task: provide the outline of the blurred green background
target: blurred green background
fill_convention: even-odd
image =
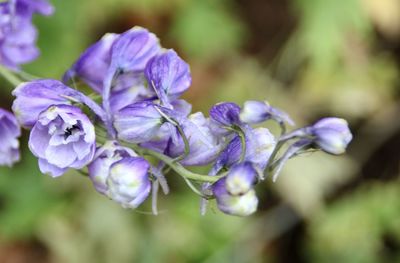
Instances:
[[[84,49],[107,32],[122,32],[136,25],[144,26],[159,36],[164,47],[175,49],[191,66],[193,85],[184,97],[192,103],[195,110],[207,111],[217,101],[233,101],[240,104],[249,99],[266,99],[273,105],[286,109],[299,126],[308,124],[323,116],[338,116],[348,119],[355,137],[346,156],[334,157],[323,154],[311,154],[289,162],[277,183],[266,182],[257,189],[261,201],[258,213],[247,218],[232,217],[220,213],[213,204],[205,217],[198,214],[199,199],[173,174],[167,175],[173,192],[167,196],[160,196],[160,216],[151,216],[149,200],[137,210],[126,210],[95,192],[89,180],[72,172],[56,179],[40,175],[36,161],[27,148],[27,131],[22,140],[22,161],[13,168],[0,168],[0,263],[51,262],[59,263],[190,262],[367,262],[400,262],[400,69],[400,1],[394,0],[98,0],[51,0],[57,11],[52,17],[34,17],[40,33],[39,44],[43,56],[23,69],[30,73],[47,78],[59,78]],[[0,106],[9,109],[12,103],[11,86],[0,78]]]

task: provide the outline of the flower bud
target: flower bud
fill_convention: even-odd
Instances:
[[[279,109],[272,107],[266,102],[260,101],[245,101],[243,108],[240,113],[240,121],[250,124],[255,124],[263,122],[269,119],[273,119],[280,123],[286,122],[291,125],[294,125],[294,123],[288,115],[288,114],[284,112]]]
[[[143,28],[139,27],[135,27],[121,34],[119,38],[113,43],[111,50],[111,71],[114,75],[115,70],[122,70],[123,72],[134,71],[143,71],[146,65],[150,59],[160,51],[160,47],[159,42],[157,38],[154,34]]]
[[[110,50],[112,45],[119,36],[118,34],[106,34],[97,42],[91,46],[87,49],[85,51],[74,64],[65,74],[63,78],[63,82],[67,83],[76,76],[80,78],[96,91],[101,92],[103,85],[103,81],[111,62],[111,54]]]
[[[330,117],[328,118],[324,118],[320,120],[313,125],[311,130],[312,134],[316,137],[314,143],[324,151],[336,155],[344,153],[348,145],[352,139],[352,135],[346,120],[339,118]]]
[[[11,113],[7,111],[0,108],[0,166],[6,165],[10,166],[14,163],[20,159],[19,151],[19,142],[17,138],[21,135],[20,128],[16,119]]]
[[[237,104],[229,102],[223,102],[215,105],[210,109],[210,117],[216,122],[220,125],[224,126],[225,127],[229,127],[236,124],[239,124],[240,122],[239,118],[240,108]]]
[[[124,108],[114,115],[114,126],[118,134],[118,138],[125,141],[132,143],[139,143],[148,141],[154,137],[164,122],[163,118],[160,113],[155,107],[157,106],[150,102],[140,102],[128,106]]]
[[[103,194],[107,194],[108,190],[107,179],[110,173],[110,168],[113,164],[117,162],[123,158],[129,157],[133,157],[137,156],[135,152],[129,148],[121,146],[115,141],[107,141],[103,146],[99,147],[96,151],[94,159],[88,166],[89,176],[94,186],[97,191]]]
[[[244,162],[246,163],[237,164],[231,167],[226,178],[226,188],[229,194],[234,195],[241,195],[245,194],[252,189],[257,179],[257,173],[253,165],[249,162]]]
[[[126,208],[136,208],[148,197],[151,187],[151,183],[148,176],[150,165],[144,158],[138,157],[131,157],[127,158],[124,158],[112,165],[110,169],[110,173],[107,179],[107,183],[109,187],[109,197]]]
[[[227,214],[239,216],[247,216],[253,213],[257,210],[258,200],[254,189],[251,189],[246,193],[242,195],[232,195],[227,191],[226,186],[226,180],[227,179],[223,178],[218,181],[212,186],[213,193],[216,199],[218,208],[223,212]]]
[[[145,70],[145,74],[149,84],[155,91],[159,98],[163,103],[168,105],[170,100],[177,99],[182,93],[188,89],[191,83],[191,78],[189,65],[180,58],[174,50],[171,49],[152,58],[148,63]]]

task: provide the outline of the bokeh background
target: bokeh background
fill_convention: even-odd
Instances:
[[[164,47],[175,49],[191,66],[193,85],[184,97],[192,103],[195,110],[207,111],[217,101],[233,101],[240,104],[249,99],[264,99],[290,113],[299,126],[308,124],[323,116],[339,116],[348,119],[355,137],[346,156],[336,157],[315,153],[289,161],[277,183],[265,182],[256,189],[261,200],[259,210],[255,215],[245,218],[231,217],[220,213],[213,204],[204,218],[198,214],[199,200],[174,173],[168,176],[172,191],[170,195],[160,197],[161,215],[152,217],[148,201],[137,210],[126,210],[95,192],[89,180],[72,172],[56,179],[39,174],[36,161],[27,148],[27,131],[22,139],[22,161],[13,168],[0,168],[0,263],[45,263],[206,262],[210,263],[237,262],[400,262],[400,69],[400,0],[99,0],[51,0],[57,9],[53,17],[35,17],[40,32],[39,43],[43,55],[23,70],[45,78],[59,78],[84,49],[107,32],[122,32],[136,25],[144,26],[159,36]],[[13,87],[0,78],[0,107],[10,108],[12,101],[10,93]]]

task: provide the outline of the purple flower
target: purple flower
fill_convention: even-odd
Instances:
[[[59,81],[48,79],[43,79],[20,84],[12,93],[16,98],[14,101],[12,109],[22,126],[29,128],[33,127],[37,120],[40,113],[48,108],[49,106],[63,104],[61,105],[71,104],[71,102],[77,102],[85,105],[91,109],[103,122],[105,118],[103,109],[88,97],[76,90],[69,88]]]
[[[54,9],[53,7],[48,1],[44,0],[10,0],[10,3],[15,3],[15,8],[17,13],[27,15],[35,13],[38,13],[42,15],[48,16],[53,14],[54,13]]]
[[[16,119],[11,113],[5,110],[0,108],[0,167],[5,165],[10,166],[14,163],[20,159],[19,151],[19,142],[17,138],[21,135],[20,128]]]
[[[11,94],[16,97],[13,103],[12,109],[22,126],[27,127],[34,127],[40,113],[52,105],[65,104],[70,104],[70,101],[61,95],[71,93],[71,89],[60,82],[56,80],[43,79],[20,84]]]
[[[231,167],[226,177],[225,184],[228,193],[236,196],[241,195],[245,194],[252,189],[257,179],[257,172],[253,166],[250,162],[246,162],[238,164]]]
[[[212,120],[213,120],[220,125],[224,127],[230,127],[233,125],[238,125],[241,123],[239,119],[240,109],[240,108],[237,104],[230,102],[224,102],[214,105],[210,110],[210,116]]]
[[[110,174],[110,167],[115,163],[119,161],[124,158],[137,156],[135,152],[129,148],[124,147],[119,145],[116,141],[107,141],[105,144],[97,149],[94,157],[92,162],[88,166],[89,176],[92,181],[94,186],[97,191],[103,194],[108,194],[108,190],[107,179]]]
[[[294,125],[294,123],[291,119],[288,114],[284,112],[279,109],[272,107],[266,102],[260,101],[246,101],[243,108],[240,113],[240,121],[250,124],[255,124],[263,122],[270,119],[276,120],[277,122],[282,123],[286,122],[290,125]]]
[[[45,1],[40,0],[36,1],[30,0],[11,0],[0,4],[0,63],[9,68],[16,70],[18,69],[20,64],[24,64],[35,60],[39,54],[39,51],[36,46],[37,32],[31,21],[33,13],[39,13],[44,15],[48,15],[52,14],[53,10],[52,6]]]
[[[117,132],[119,139],[129,142],[134,143],[139,143],[148,141],[154,137],[157,133],[159,129],[164,123],[164,119],[156,108],[157,106],[150,102],[139,102],[126,107],[121,110],[115,114],[114,119],[114,126]]]
[[[112,46],[111,53],[111,67],[110,69],[113,75],[117,69],[124,72],[134,72],[143,71],[148,61],[160,51],[160,46],[157,37],[146,29],[139,27],[135,27],[121,34],[119,38],[116,40]]]
[[[9,6],[4,3],[0,5],[0,63],[9,68],[16,70],[22,64],[28,63],[36,59],[39,55],[39,51],[35,45],[37,36],[36,28],[34,27],[29,19],[17,15],[13,16],[10,11]]]
[[[339,118],[330,117],[328,118],[324,118],[315,123],[311,128],[311,132],[315,137],[314,143],[324,151],[328,153],[337,155],[344,153],[348,145],[352,139],[352,135],[346,120]]]
[[[212,191],[216,199],[218,208],[223,212],[227,214],[239,216],[247,216],[253,213],[257,210],[258,203],[258,199],[255,193],[255,189],[251,189],[242,195],[232,195],[227,191],[226,178],[222,178],[215,183],[212,187]]]
[[[118,83],[112,91],[110,98],[110,104],[112,112],[116,113],[123,108],[135,103],[146,100],[150,97],[155,95],[145,86],[144,78],[136,77],[132,77],[127,80],[127,82],[123,83],[126,79],[125,76],[120,76]]]
[[[154,90],[162,103],[169,105],[170,100],[176,99],[184,92],[188,89],[191,84],[191,78],[189,65],[180,58],[174,50],[171,49],[152,58],[148,63],[145,70],[145,74],[149,84]]]
[[[191,115],[185,120],[182,123],[182,129],[188,140],[190,148],[189,154],[180,163],[184,165],[205,165],[210,163],[214,161],[217,157],[221,149],[222,145],[218,137],[214,135],[211,131],[209,127],[209,120],[205,118],[201,112],[198,112]],[[177,144],[172,143],[168,152],[174,157],[178,157],[184,153],[184,143],[181,136]]]
[[[244,156],[244,160],[252,163],[257,169],[264,170],[274,149],[276,142],[274,137],[267,128],[259,128],[253,129],[248,126],[245,132],[246,152]],[[214,172],[217,172],[224,167],[228,168],[235,164],[239,162],[242,154],[242,143],[240,137],[236,135],[231,141],[228,145],[223,151],[218,158],[213,168]]]
[[[106,75],[111,62],[111,49],[112,45],[119,36],[118,34],[106,34],[97,42],[91,46],[83,53],[69,70],[65,74],[63,78],[63,83],[68,83],[73,77],[78,77],[88,84],[92,88],[97,92],[101,93],[103,86],[103,82]]]
[[[119,203],[126,208],[137,208],[148,196],[151,189],[151,184],[148,173],[151,165],[143,158],[137,157],[128,157],[116,162],[111,166],[109,176],[107,179],[107,184],[109,188],[109,192],[108,196],[113,200]]]
[[[91,161],[94,155],[95,149],[95,136],[94,127],[88,118],[79,108],[68,105],[58,105],[56,106],[51,106],[40,114],[39,118],[35,125],[31,131],[29,141],[29,147],[33,154],[39,158],[39,167],[42,173],[47,173],[54,177],[60,176],[69,168],[81,169]]]

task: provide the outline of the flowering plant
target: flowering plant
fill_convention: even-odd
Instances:
[[[166,174],[171,170],[182,177],[191,189],[202,198],[203,213],[208,200],[215,199],[220,210],[230,215],[245,216],[255,213],[258,203],[255,187],[269,177],[275,181],[285,163],[291,158],[306,152],[318,150],[334,155],[343,154],[352,137],[347,122],[343,119],[331,117],[321,119],[313,125],[287,132],[287,126],[293,126],[294,122],[287,114],[263,101],[247,101],[242,107],[232,102],[222,102],[212,106],[207,117],[201,112],[192,113],[190,103],[179,97],[191,86],[191,76],[189,66],[174,50],[162,48],[156,36],[144,28],[135,27],[121,34],[107,34],[86,50],[66,72],[61,81],[52,79],[35,79],[25,82],[18,80],[19,65],[30,61],[38,55],[35,45],[36,35],[31,19],[33,13],[52,14],[52,7],[44,0],[11,0],[0,4],[0,27],[0,62],[3,66],[1,73],[17,86],[12,93],[15,97],[12,109],[15,115],[0,109],[0,165],[10,165],[18,160],[18,139],[21,126],[30,130],[29,149],[38,159],[38,164],[42,173],[55,177],[61,176],[69,169],[74,169],[89,177],[97,191],[127,208],[136,208],[152,194],[153,213],[157,215],[157,197],[160,186],[166,195],[169,191]],[[282,130],[279,136],[273,135],[267,128],[253,127],[267,121],[276,122]],[[211,166],[209,174],[198,174],[191,171],[189,166]],[[77,89],[84,85],[92,89],[92,94],[85,94]]]

